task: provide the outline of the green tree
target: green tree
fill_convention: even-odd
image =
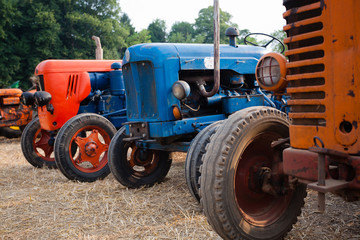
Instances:
[[[120,22],[121,26],[127,29],[128,29],[129,33],[129,35],[131,35],[135,34],[136,30],[135,32],[135,27],[133,27],[132,23],[131,25],[131,21],[129,17],[126,13],[123,13],[120,19]]]
[[[148,30],[144,29],[139,32],[134,34],[135,35],[131,35],[128,41],[130,43],[129,46],[136,45],[134,44],[146,43],[150,43],[151,41],[151,36]]]
[[[12,44],[18,42],[18,38],[12,31],[13,27],[19,24],[18,19],[22,14],[17,10],[15,5],[12,1],[4,0],[0,0],[0,55],[1,55],[0,62],[0,87],[4,88],[5,87],[11,84],[12,81],[17,79],[13,79],[13,77],[20,68],[20,56],[14,54],[15,50],[15,46]]]
[[[11,43],[12,50],[10,54],[19,58],[20,68],[11,75],[12,81],[19,80],[21,81],[21,86],[25,88],[30,85],[28,79],[33,73],[36,65],[41,61],[48,58],[60,58],[60,49],[61,43],[59,38],[60,26],[56,20],[54,11],[49,8],[48,2],[24,0],[22,1],[13,1],[15,7],[20,13],[12,23],[12,29],[8,31],[16,37],[16,41]]]
[[[178,42],[182,42],[189,43],[193,42],[194,39],[195,31],[192,24],[191,24],[187,22],[178,22],[174,23],[170,31],[168,39],[168,42],[174,42],[172,43]]]
[[[121,52],[121,57],[123,57],[123,55],[126,49],[131,46],[136,44],[145,43],[151,42],[151,37],[149,31],[145,29],[139,32],[136,32],[135,29],[131,23],[130,19],[126,13],[125,13],[121,16],[120,20],[120,24],[122,28],[126,31],[127,31],[127,36],[124,43],[120,46]]]
[[[168,40],[169,43],[193,43],[194,41],[193,36],[189,34],[185,36],[184,35],[183,33],[178,32],[176,33],[171,33],[173,34],[169,35]]]
[[[271,35],[275,37],[281,41],[282,42],[284,42],[284,40],[287,36],[285,31],[281,30],[277,30],[273,32],[269,35]],[[272,45],[272,50],[276,52],[281,53],[282,49],[282,47],[280,43],[276,42],[274,43],[276,44]],[[285,50],[287,50],[287,45],[285,45]]]
[[[281,53],[287,49],[286,44],[284,49],[281,43],[286,37],[286,33],[282,30],[277,30],[269,34],[271,36],[257,35],[255,34],[251,36],[247,40],[258,45],[259,46],[266,46],[266,48],[270,51]],[[274,37],[280,41],[278,41],[276,40],[271,37]]]
[[[241,29],[243,30],[239,30],[238,42],[241,46],[242,45],[244,44],[244,40],[247,35],[251,33],[249,29]],[[255,43],[255,39],[251,39],[254,40]]]
[[[122,55],[122,46],[126,45],[126,39],[132,34],[131,29],[121,26],[120,7],[117,0],[86,0],[82,1],[72,0],[0,0],[0,37],[1,41],[0,50],[1,57],[0,62],[0,85],[3,87],[7,85],[12,81],[21,80],[21,86],[31,85],[28,80],[38,63],[43,60],[51,58],[54,59],[95,59],[95,44],[91,37],[95,35],[100,37],[104,51],[104,59],[119,59]]]
[[[214,38],[213,35],[214,30],[213,13],[213,6],[209,6],[208,8],[200,9],[198,18],[196,18],[194,26],[197,35],[200,35],[199,34],[204,37],[204,43],[212,43]],[[228,27],[237,27],[237,24],[231,22],[231,18],[232,18],[231,14],[228,13],[220,9],[220,42],[223,43],[227,43],[229,39],[225,36],[225,32]]]
[[[116,0],[105,0],[101,1],[95,0],[78,1],[70,0],[59,0],[60,9],[59,20],[62,27],[62,31],[60,37],[64,46],[64,50],[63,50],[65,57],[70,59],[77,58],[85,59],[90,58],[94,58],[94,43],[91,38],[94,35],[99,36],[101,40],[104,51],[104,59],[115,58],[120,58],[120,46],[125,45],[125,39],[129,34],[125,29],[120,26],[120,7]]]
[[[122,58],[126,49],[131,46],[134,45],[142,43],[149,43],[151,42],[151,38],[150,34],[148,30],[145,29],[139,32],[134,32],[134,34],[130,35],[129,36],[126,40],[126,42],[124,46],[121,48],[123,49],[122,54]]]
[[[151,37],[151,41],[154,42],[165,42],[166,40],[166,24],[164,20],[159,19],[155,19],[152,23],[150,23],[147,29],[149,32]]]

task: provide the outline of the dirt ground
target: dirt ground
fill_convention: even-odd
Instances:
[[[35,169],[23,157],[20,146],[20,139],[7,139],[0,136],[0,239],[220,239],[207,222],[201,211],[199,204],[192,198],[185,183],[184,170],[185,154],[173,154],[174,162],[165,182],[151,188],[131,190],[120,185],[111,175],[104,180],[90,183],[69,182],[58,170],[42,169]],[[360,239],[360,203],[345,203],[341,198],[327,194],[326,214],[319,214],[316,209],[316,193],[309,191],[303,211],[292,231],[288,235],[285,239],[308,239],[313,240],[332,239]]]

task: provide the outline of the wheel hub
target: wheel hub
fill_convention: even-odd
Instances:
[[[50,134],[50,137],[48,141],[48,145],[50,146],[54,146],[55,140],[55,135],[57,134],[52,134],[54,133]]]
[[[136,149],[134,160],[135,164],[139,166],[144,166],[150,163],[151,161],[151,156],[149,159],[149,155],[147,150],[145,149]]]
[[[97,146],[96,142],[92,141],[85,144],[85,154],[90,157],[93,157],[97,155],[98,144]]]
[[[279,183],[279,178],[281,181],[281,176],[273,176],[273,171],[272,169],[268,167],[259,166],[255,166],[250,169],[249,179],[248,180],[248,184],[249,190],[250,190],[257,193],[266,193],[271,195],[275,197],[286,194],[286,188],[280,184]]]
[[[55,160],[53,156],[51,156],[54,150],[54,139],[54,135],[47,131],[40,128],[35,134],[35,138],[33,140],[32,145],[33,143],[33,148],[36,154],[42,159],[47,162],[55,162]],[[42,150],[44,152],[42,153],[38,152],[38,148]]]
[[[271,169],[267,167],[259,166],[255,166],[251,168],[249,172],[250,172],[248,181],[249,189],[250,189],[255,192],[259,193],[263,192],[263,187],[264,183],[269,181],[269,178],[271,178]]]

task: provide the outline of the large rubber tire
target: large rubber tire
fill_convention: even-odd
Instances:
[[[261,170],[265,168],[270,169],[275,162],[281,164],[281,158],[275,158],[271,143],[275,140],[288,137],[288,121],[285,114],[275,109],[267,107],[252,107],[238,112],[229,117],[217,130],[211,139],[204,156],[206,160],[201,167],[200,192],[202,206],[208,221],[219,235],[225,239],[282,239],[292,227],[301,211],[306,193],[306,186],[301,184],[295,185],[293,191],[289,188],[277,197],[262,190]],[[282,191],[288,184],[288,176],[274,173],[276,178],[272,176],[271,180],[278,179],[271,184],[280,183]]]
[[[35,167],[40,168],[45,167],[52,168],[56,168],[55,159],[53,153],[55,136],[57,132],[47,131],[41,128],[38,116],[31,121],[27,125],[23,131],[21,138],[21,147],[23,154],[25,158],[29,163]]]
[[[149,150],[145,153],[145,157],[140,157],[142,150],[136,147],[136,142],[123,140],[126,136],[124,127],[122,127],[115,135],[109,147],[109,163],[110,169],[115,178],[123,185],[130,188],[150,187],[156,183],[159,183],[163,181],[169,171],[172,161],[169,157],[170,153],[165,151]]]
[[[99,115],[91,113],[83,113],[75,116],[66,122],[58,132],[54,147],[55,157],[56,164],[60,170],[68,179],[83,182],[92,182],[106,177],[110,172],[108,164],[108,150],[110,142],[116,131],[116,129],[110,121]]]
[[[205,153],[206,146],[210,141],[210,137],[215,133],[216,129],[220,126],[223,121],[220,121],[213,123],[205,128],[201,131],[196,136],[192,141],[186,156],[185,167],[185,176],[187,185],[190,192],[194,198],[198,201],[200,201],[200,197],[198,193],[200,188],[199,179],[201,174],[199,169],[202,164],[202,157]]]

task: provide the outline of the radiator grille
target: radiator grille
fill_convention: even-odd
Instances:
[[[290,95],[290,99],[288,102],[291,108],[289,115],[292,119],[292,125],[326,126],[325,113],[326,109],[324,100],[326,96],[325,91],[325,68],[324,59],[325,53],[324,48],[323,25],[321,16],[322,12],[322,1],[316,0],[284,0],[284,4],[287,10],[284,15],[287,24],[284,28],[288,36],[284,41],[288,46],[288,50],[285,54],[289,60],[287,64],[288,71],[287,78],[289,82],[289,86],[287,90]]]
[[[66,99],[72,98],[71,97],[76,95],[76,92],[77,84],[79,80],[79,75],[77,74],[70,74],[69,77],[67,89],[66,95]]]
[[[125,85],[127,101],[127,112],[128,120],[132,121],[136,121],[153,120],[158,119],[160,110],[162,106],[158,106],[157,101],[158,96],[155,75],[155,69],[151,61],[139,61],[131,64],[127,64],[123,66],[124,81]]]
[[[77,74],[70,74],[68,80],[67,90],[66,99],[72,98],[71,97],[76,95],[77,88],[77,84],[79,79],[79,75]]]

